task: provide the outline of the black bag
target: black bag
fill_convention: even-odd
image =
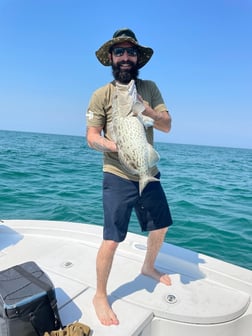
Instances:
[[[0,336],[41,336],[47,331],[51,331],[62,327],[58,311],[55,292],[53,284],[49,278],[39,267],[35,262],[31,261],[0,271]]]

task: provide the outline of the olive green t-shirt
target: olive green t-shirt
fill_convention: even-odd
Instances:
[[[89,103],[86,116],[87,118],[87,127],[102,127],[103,129],[104,137],[110,140],[113,140],[111,133],[112,117],[112,101],[116,83],[112,82],[96,90],[93,94]],[[137,79],[136,84],[137,91],[146,103],[157,112],[163,112],[168,111],[165,105],[159,89],[153,81]],[[135,181],[139,180],[138,176],[130,174],[123,169],[118,157],[118,153],[112,152],[105,152],[103,162],[103,171],[115,174],[121,177]],[[153,126],[146,128],[146,133],[147,141],[153,146]],[[151,168],[151,173],[154,177],[158,172],[157,166]]]

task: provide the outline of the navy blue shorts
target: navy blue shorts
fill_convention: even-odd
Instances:
[[[118,242],[125,240],[132,211],[134,209],[141,227],[142,231],[151,231],[167,227],[172,224],[172,220],[168,203],[162,187],[159,181],[155,182],[150,182],[144,189],[141,196],[139,196],[139,183],[125,179],[110,173],[104,173],[103,186],[104,227],[103,234],[103,240],[112,240]],[[159,178],[160,174],[155,177]]]

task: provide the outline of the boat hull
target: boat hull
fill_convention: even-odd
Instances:
[[[162,336],[168,333],[173,336],[189,335],[221,336],[249,336],[252,329],[252,308],[251,304],[252,286],[252,271],[188,250],[170,244],[164,243],[156,261],[156,267],[162,271],[170,274],[172,281],[172,286],[166,286],[140,274],[140,272],[146,249],[146,237],[129,233],[125,241],[120,244],[115,257],[108,287],[109,299],[120,320],[120,325],[109,327],[102,326],[96,317],[92,303],[92,299],[95,292],[96,280],[95,267],[96,255],[102,239],[102,227],[94,225],[79,223],[48,221],[18,220],[4,220],[0,225],[0,266],[1,270],[26,261],[35,261],[50,277],[55,285],[60,315],[64,325],[78,320],[90,326],[94,336],[114,335],[127,336]]]

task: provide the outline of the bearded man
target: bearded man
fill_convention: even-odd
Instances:
[[[138,97],[144,105],[143,115],[153,119],[153,125],[146,129],[146,139],[153,146],[153,128],[163,132],[169,132],[171,128],[171,117],[156,84],[152,81],[139,79],[139,70],[149,61],[153,54],[153,49],[139,44],[133,31],[126,28],[116,31],[111,39],[102,45],[96,53],[97,58],[105,66],[112,66],[114,80],[94,92],[91,98],[87,111],[87,132],[86,136],[89,147],[104,153],[103,168],[103,199],[104,217],[103,240],[98,252],[96,261],[97,283],[96,292],[93,301],[97,316],[103,325],[118,325],[119,321],[108,300],[107,285],[115,253],[118,246],[126,237],[131,214],[134,208],[142,231],[148,231],[147,250],[141,272],[146,275],[165,285],[171,285],[171,280],[168,274],[163,274],[153,266],[168,229],[172,222],[169,206],[163,189],[159,180],[148,184],[139,196],[139,177],[126,171],[118,157],[117,145],[113,140],[110,127],[112,120],[112,102],[115,91],[116,83],[127,85],[133,79],[137,89]],[[151,175],[160,178],[160,172],[156,166],[150,168]]]

